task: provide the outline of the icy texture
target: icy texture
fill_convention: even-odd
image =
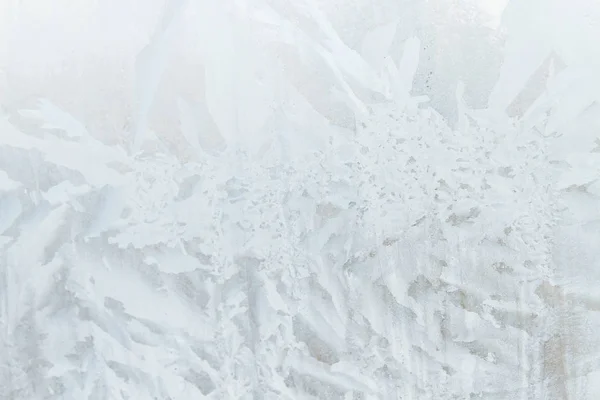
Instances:
[[[529,0],[489,1],[483,8],[474,1],[348,1],[336,0],[174,1],[108,0],[104,2],[56,0],[51,8],[41,1],[5,1],[0,12],[0,230],[0,400],[201,399],[489,399],[597,399],[600,392],[600,136],[600,46],[600,6],[594,1]]]

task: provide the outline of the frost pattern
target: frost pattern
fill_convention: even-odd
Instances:
[[[488,108],[475,109],[467,99],[468,84],[457,82],[453,95],[454,120],[441,112],[418,85],[430,61],[428,29],[416,26],[408,34],[400,21],[377,20],[356,43],[342,34],[329,5],[313,0],[287,2],[268,0],[253,2],[168,2],[153,37],[137,58],[134,120],[122,145],[93,135],[85,122],[50,99],[40,99],[34,108],[10,111],[0,119],[0,297],[1,342],[0,397],[4,399],[508,399],[594,399],[598,391],[598,342],[597,253],[599,151],[597,81],[589,66],[567,51],[562,41],[549,41],[523,65],[518,62],[530,40],[517,18],[507,19],[508,44]],[[179,143],[168,143],[150,122],[168,60],[167,45],[187,18],[199,18],[199,31],[212,33],[213,46],[203,43],[205,86],[200,101],[178,97],[175,106]],[[436,4],[450,6],[459,22],[474,9],[439,0]],[[416,9],[415,14],[436,17],[436,9]]]

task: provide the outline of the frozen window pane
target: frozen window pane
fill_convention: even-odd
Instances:
[[[600,4],[595,0],[376,0],[234,0],[226,1],[190,0],[3,0],[0,5],[0,399],[343,399],[597,399],[600,388],[599,284],[600,108]]]

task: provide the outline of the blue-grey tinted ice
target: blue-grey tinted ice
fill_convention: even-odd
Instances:
[[[593,0],[0,0],[0,400],[598,400],[600,389],[600,2]]]

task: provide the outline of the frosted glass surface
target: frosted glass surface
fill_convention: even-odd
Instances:
[[[0,0],[0,400],[284,400],[307,399],[340,400],[598,400],[600,394],[600,2],[590,0]]]

